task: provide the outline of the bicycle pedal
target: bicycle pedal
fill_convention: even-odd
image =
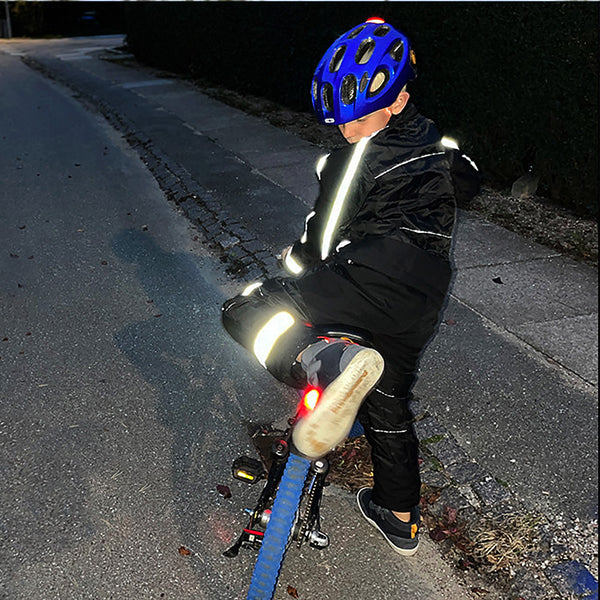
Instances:
[[[255,483],[264,477],[265,475],[263,464],[259,460],[244,456],[238,458],[233,462],[232,469],[232,474],[234,478],[251,484]]]
[[[319,549],[323,549],[328,547],[330,542],[329,540],[329,536],[323,532],[318,530],[313,530],[307,535],[307,539],[311,547]]]

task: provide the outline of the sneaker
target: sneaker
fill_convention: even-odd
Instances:
[[[309,383],[323,389],[321,397],[315,409],[299,421],[292,434],[293,441],[299,453],[312,460],[322,457],[346,438],[353,425],[358,411],[364,399],[375,386],[383,373],[384,361],[382,357],[376,350],[336,339],[326,339],[310,346],[302,353],[301,361]]]
[[[405,556],[413,556],[418,550],[418,535],[420,520],[419,506],[415,507],[411,510],[411,522],[405,522],[397,518],[391,510],[376,505],[371,499],[372,489],[366,487],[359,490],[357,494],[357,501],[361,513],[370,524],[378,529],[395,552]]]

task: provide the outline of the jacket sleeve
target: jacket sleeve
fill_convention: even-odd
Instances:
[[[375,181],[364,159],[364,155],[370,138],[365,138],[351,146],[343,148],[320,160],[317,166],[317,174],[320,184],[319,194],[312,212],[307,216],[303,235],[292,247],[286,258],[285,265],[290,272],[297,275],[319,262],[327,259],[335,250],[340,241],[340,232],[346,228],[360,209],[367,195],[374,185]]]

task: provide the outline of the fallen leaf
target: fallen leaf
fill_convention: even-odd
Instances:
[[[30,336],[33,334],[31,332],[27,332],[26,335],[26,336]]]
[[[156,317],[162,317],[162,314],[160,313],[158,314],[153,315]]]
[[[351,448],[351,450],[346,454],[345,459],[345,460],[350,461],[357,453],[356,449],[355,448]]]
[[[452,524],[456,523],[457,518],[458,514],[458,510],[457,509],[446,506],[444,511],[446,518],[448,524]]]
[[[429,532],[430,538],[434,541],[441,541],[445,540],[448,536],[448,533],[438,526],[433,529]]]
[[[1,340],[3,341],[8,341],[8,338],[6,337]]]
[[[457,321],[453,319],[447,319],[442,322],[447,325],[452,326],[457,324]]]
[[[288,585],[287,588],[287,593],[293,598],[298,599],[299,597],[298,593],[296,588],[293,587]]]
[[[225,498],[231,498],[232,496],[231,491],[229,487],[224,485],[217,485],[217,491]]]
[[[22,230],[26,229],[26,225],[22,225],[24,226],[20,226],[19,229]]]
[[[470,589],[472,590],[471,591],[478,594],[479,595],[489,594],[490,593],[489,591],[482,588],[474,587]]]
[[[183,556],[189,556],[192,554],[190,550],[183,546],[179,546],[181,547],[178,549],[179,554]]]
[[[493,278],[492,281],[497,284],[502,284],[504,283],[500,277],[495,277],[497,278]]]

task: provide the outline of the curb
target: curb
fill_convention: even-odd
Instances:
[[[152,174],[168,200],[172,201],[196,227],[211,249],[217,253],[221,261],[227,264],[226,272],[242,282],[249,282],[266,276],[277,268],[277,261],[270,251],[243,226],[210,192],[197,183],[184,167],[169,159],[149,140],[141,138],[139,133],[130,121],[100,98],[65,79],[34,58],[29,56],[21,58],[26,65],[59,83],[78,95],[78,100],[104,117],[112,127],[123,135],[123,139],[137,152],[141,160]]]
[[[425,413],[421,418],[417,417],[415,427],[420,443],[423,463],[421,469],[423,483],[432,490],[439,493],[439,499],[427,509],[433,517],[442,518],[450,510],[457,511],[458,516],[467,522],[469,528],[490,518],[501,519],[508,514],[525,513],[505,482],[498,480],[471,459],[448,430],[433,417]],[[552,530],[547,519],[543,518],[543,522],[537,527],[542,549],[534,555],[537,564],[511,568],[510,581],[505,582],[511,600],[524,600],[528,598],[539,600],[556,600],[570,598],[585,600],[598,600],[598,581],[580,560],[564,560],[565,549]]]

